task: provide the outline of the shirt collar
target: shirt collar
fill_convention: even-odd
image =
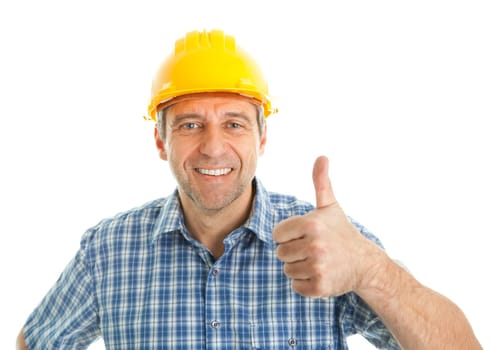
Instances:
[[[179,231],[182,231],[185,227],[184,225],[183,214],[179,198],[177,188],[170,196],[163,200],[161,210],[159,215],[155,226],[153,232],[153,240],[156,240],[163,234]]]
[[[257,235],[259,239],[268,245],[273,246],[274,244],[272,238],[273,222],[275,221],[274,214],[275,214],[270,200],[269,194],[258,179],[254,179],[255,196],[250,215],[248,219],[243,226]]]
[[[264,187],[258,179],[254,179],[253,183],[255,190],[255,194],[251,212],[243,227],[251,231],[262,241],[268,245],[273,246],[272,234],[274,215],[268,193]],[[177,231],[186,232],[183,214],[177,189],[163,202],[153,233],[153,240],[157,240],[160,235]]]

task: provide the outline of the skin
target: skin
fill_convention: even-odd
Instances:
[[[27,346],[25,342],[25,338],[24,335],[23,330],[21,330],[17,338],[16,345],[16,350],[28,350]]]
[[[292,279],[292,288],[301,295],[314,298],[326,298],[352,291],[358,294],[383,320],[403,349],[482,349],[462,311],[451,301],[421,284],[410,274],[387,256],[385,252],[361,235],[349,221],[334,196],[328,173],[328,158],[319,156],[314,165],[313,179],[316,195],[316,209],[304,216],[292,217],[279,223],[275,228],[273,234],[274,238],[279,244],[277,251],[279,259],[283,261],[285,274]]]
[[[278,244],[277,253],[279,259],[284,262],[284,272],[292,281],[292,288],[301,295],[313,298],[325,298],[353,291],[366,301],[375,312],[380,316],[404,349],[482,349],[465,316],[457,306],[445,297],[422,285],[411,275],[388,257],[386,253],[358,232],[350,222],[335,198],[328,174],[328,158],[320,156],[313,166],[313,182],[316,194],[316,209],[305,215],[292,217],[281,222],[274,228],[273,237]],[[223,240],[229,232],[238,227],[248,218],[254,195],[252,185],[259,155],[263,154],[266,141],[266,130],[260,135],[256,120],[256,109],[247,98],[236,95],[209,94],[179,101],[170,108],[167,115],[166,140],[162,139],[155,128],[155,141],[161,159],[167,161],[178,183],[178,189],[187,226],[191,234],[200,241],[218,258],[224,251]],[[22,330],[18,338],[17,349],[26,349]]]
[[[199,240],[218,258],[224,251],[223,240],[227,234],[244,222],[249,214],[253,198],[252,181],[256,170],[258,157],[263,154],[266,141],[266,132],[260,133],[256,118],[258,109],[247,98],[231,94],[207,94],[199,97],[187,98],[174,105],[168,110],[166,118],[166,139],[162,140],[155,129],[155,141],[161,159],[167,161],[178,183],[178,188],[187,227],[192,235]],[[218,176],[207,174],[210,172],[222,172]]]

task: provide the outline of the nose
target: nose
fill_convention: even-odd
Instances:
[[[200,147],[200,152],[210,157],[217,157],[222,156],[225,151],[226,147],[226,141],[225,136],[221,127],[208,125],[202,135]]]

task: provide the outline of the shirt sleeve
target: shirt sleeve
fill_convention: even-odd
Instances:
[[[349,293],[342,296],[345,300],[342,304],[344,308],[340,311],[342,321],[343,331],[346,336],[357,334],[361,335],[378,349],[397,350],[401,349],[399,344],[381,320],[359,296],[354,293]]]
[[[54,285],[28,318],[24,327],[24,334],[29,350],[44,349],[85,349],[96,339],[100,336],[100,332],[96,301],[91,274],[84,261],[85,255],[83,246],[66,267]]]
[[[343,329],[345,335],[360,334],[378,349],[382,349],[397,350],[401,348],[396,340],[391,333],[386,327],[378,315],[374,313],[368,305],[356,293],[347,293],[340,298],[344,298],[344,302],[341,303],[342,307],[340,311]],[[382,249],[384,248],[380,240],[362,225],[353,219],[349,218],[356,228],[367,238],[372,241]]]

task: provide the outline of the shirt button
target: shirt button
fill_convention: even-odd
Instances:
[[[216,320],[212,320],[210,324],[212,328],[216,329],[220,327],[220,322]]]
[[[293,346],[297,345],[297,340],[294,338],[289,338],[288,341],[288,345],[292,347],[295,347]]]
[[[212,273],[213,276],[217,276],[219,272],[219,270],[217,269],[213,269],[211,273]]]

